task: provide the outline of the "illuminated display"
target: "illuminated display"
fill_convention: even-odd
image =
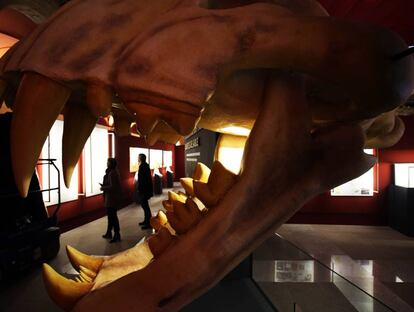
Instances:
[[[163,151],[163,167],[167,167],[167,168],[173,165],[172,155],[172,151]]]
[[[374,167],[370,169],[359,177],[347,182],[347,183],[338,186],[331,190],[331,195],[334,196],[373,196],[374,188]],[[375,150],[371,149],[364,149],[364,152],[367,154],[373,155]],[[340,164],[337,165],[340,166]]]
[[[92,132],[84,147],[84,183],[85,189],[84,191],[86,196],[91,196],[101,194],[100,185],[103,181],[103,177],[105,173],[109,151],[108,136],[107,128],[97,125]]]
[[[57,120],[52,127],[42,149],[41,156],[40,158],[47,158],[56,159],[55,163],[60,171],[61,198],[61,202],[65,202],[78,199],[78,166],[75,167],[71,180],[70,188],[66,188],[63,180],[62,159],[62,145],[63,121]],[[53,166],[43,165],[41,168],[41,180],[42,189],[56,188],[58,185],[58,173]],[[58,203],[58,194],[57,190],[43,192],[43,199],[46,206],[54,205]]]
[[[147,148],[130,147],[129,150],[129,159],[130,169],[129,169],[131,173],[139,171],[138,170],[138,156],[139,154],[143,154],[147,156],[146,157],[147,163],[149,160],[149,149]]]
[[[150,169],[162,168],[163,155],[163,151],[161,150],[154,149],[150,149],[150,159],[149,161]]]
[[[414,188],[414,163],[403,163],[399,164],[394,164],[394,169],[395,185],[402,187],[409,188]]]

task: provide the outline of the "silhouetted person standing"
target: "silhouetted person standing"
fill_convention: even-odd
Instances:
[[[107,165],[106,173],[103,179],[103,184],[101,184],[101,190],[103,191],[104,199],[104,206],[107,210],[108,224],[106,233],[101,237],[111,239],[110,243],[116,242],[121,240],[120,234],[120,230],[119,221],[117,215],[117,211],[121,205],[121,191],[120,176],[118,170],[116,169],[117,163],[114,158],[108,158]],[[112,228],[114,230],[114,234],[112,237]]]
[[[135,189],[136,193],[136,200],[137,204],[140,204],[144,211],[144,221],[139,223],[142,229],[151,229],[150,221],[151,217],[151,212],[148,201],[153,195],[153,185],[152,181],[151,172],[148,164],[146,161],[146,154],[139,154],[138,158],[138,162],[139,166],[136,181],[135,180],[136,185]]]

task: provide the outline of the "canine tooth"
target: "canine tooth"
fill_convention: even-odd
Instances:
[[[112,90],[108,86],[101,83],[92,83],[88,85],[86,95],[86,101],[89,109],[95,117],[106,116],[110,113],[112,105]]]
[[[238,176],[228,170],[219,162],[215,161],[210,175],[207,184],[199,181],[193,181],[194,188],[194,192],[196,195],[203,203],[208,208],[216,205],[230,188],[235,184],[237,177]]]
[[[66,248],[67,255],[72,265],[75,269],[79,271],[80,267],[81,266],[82,266],[88,269],[96,274],[99,270],[103,262],[103,258],[99,257],[90,256],[83,253],[77,250],[69,245],[67,245]]]
[[[26,197],[33,172],[44,142],[48,135],[49,131],[67,100],[70,94],[69,90],[62,85],[36,73],[26,72],[22,79],[16,97],[11,127],[11,153],[13,170],[16,184],[21,195]]]
[[[161,110],[153,106],[144,104],[136,103],[126,103],[125,106],[131,112],[135,113],[136,125],[138,130],[141,135],[147,135],[152,132],[159,121],[161,113]]]
[[[127,136],[130,134],[130,130],[131,122],[127,119],[121,117],[115,116],[114,117],[114,127],[115,133],[119,136]]]
[[[83,105],[75,104],[65,106],[64,119],[64,127],[62,143],[62,162],[65,185],[69,187],[72,175],[84,146],[94,127],[98,119]]]
[[[66,311],[71,310],[78,300],[79,300],[90,291],[94,284],[92,283],[82,283],[76,282],[72,280],[67,279],[59,274],[55,271],[48,264],[43,264],[43,278],[46,289],[51,299],[61,308]]]
[[[154,235],[152,236],[148,239],[148,244],[151,251],[154,256],[154,258],[158,257],[172,242],[172,236],[170,232],[167,228],[163,227]]]

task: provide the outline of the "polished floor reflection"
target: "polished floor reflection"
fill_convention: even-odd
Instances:
[[[413,277],[414,271],[414,239],[401,234],[388,227],[321,225],[288,225],[281,226],[277,235],[264,243],[254,254],[254,277],[280,311],[294,311],[292,307],[296,304],[304,311],[414,311],[414,303],[413,299],[414,289]]]
[[[319,225],[293,225],[289,224],[281,227],[274,236],[265,241],[253,254],[253,276],[256,283],[278,311],[287,312],[339,312],[354,311],[379,312],[392,311],[405,312],[414,311],[414,238],[407,237],[387,227]],[[107,255],[130,248],[151,231],[142,231],[138,226],[143,217],[142,209],[133,204],[119,211],[122,239],[120,243],[110,244],[101,237],[106,228],[106,218],[100,219],[63,234],[61,238],[61,249],[57,257],[49,262],[57,271],[72,275],[73,270],[65,254],[64,245],[69,244],[90,254]],[[0,311],[9,312],[33,311],[50,312],[60,311],[47,296],[42,281],[40,268],[36,268],[0,287]],[[157,196],[150,200],[153,213],[160,209],[163,196]],[[225,311],[256,311],[250,307],[245,306],[245,310],[239,306],[232,305]],[[254,286],[250,284],[241,290]],[[229,286],[236,291],[237,286]]]

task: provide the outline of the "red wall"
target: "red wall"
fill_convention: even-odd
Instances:
[[[318,223],[341,224],[368,224],[383,225],[387,224],[387,188],[393,180],[393,171],[392,164],[400,162],[414,162],[414,116],[403,117],[406,126],[406,130],[404,136],[398,144],[388,149],[380,149],[377,154],[378,162],[378,184],[375,188],[379,191],[372,197],[333,197],[327,192],[315,197],[311,200],[295,215],[291,218],[290,223]]]

